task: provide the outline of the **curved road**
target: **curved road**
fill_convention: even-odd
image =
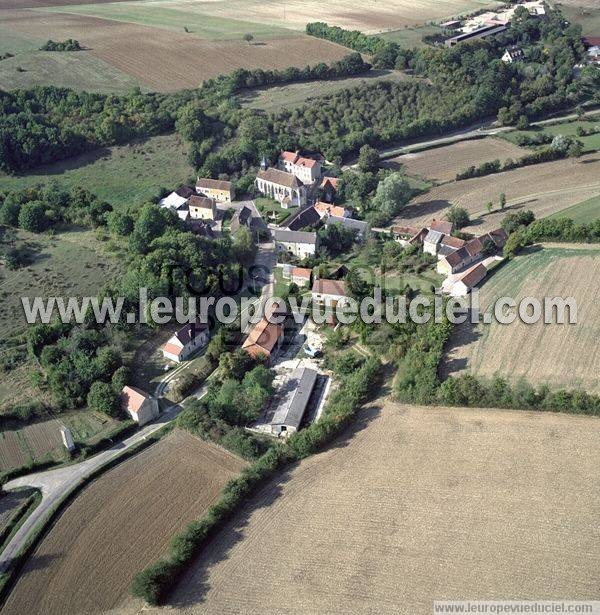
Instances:
[[[4,574],[12,561],[24,548],[31,534],[39,524],[46,521],[57,505],[85,480],[95,472],[176,418],[183,408],[182,404],[174,404],[165,409],[156,421],[146,425],[124,440],[116,443],[108,449],[82,462],[52,470],[31,474],[8,481],[2,488],[8,490],[23,487],[34,487],[42,492],[42,500],[26,519],[13,536],[0,555],[0,574]],[[261,296],[256,301],[266,299],[272,291],[272,271],[276,258],[274,245],[269,243],[260,246],[255,262],[270,270],[268,283],[263,287]],[[189,364],[184,363],[166,373],[156,387],[154,396],[162,398],[169,382],[187,368]],[[201,398],[206,392],[207,385],[203,385],[189,397]]]

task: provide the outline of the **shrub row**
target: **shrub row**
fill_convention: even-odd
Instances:
[[[489,162],[485,162],[478,166],[472,166],[461,172],[456,175],[456,179],[460,180],[492,174],[532,165],[564,158],[568,156],[568,152],[551,148],[545,148],[525,155],[517,160],[507,159],[503,163],[498,159]]]
[[[289,438],[288,442],[273,447],[226,485],[218,502],[210,508],[204,517],[189,524],[186,529],[172,538],[169,556],[151,565],[135,576],[131,587],[133,595],[144,599],[152,606],[163,601],[185,569],[206,543],[265,480],[270,479],[282,465],[304,458],[331,440],[347,424],[366,397],[378,373],[380,364],[377,359],[371,358],[366,361],[361,368],[344,380],[343,384],[330,400],[321,419]]]

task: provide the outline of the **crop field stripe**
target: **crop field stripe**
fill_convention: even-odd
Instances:
[[[587,223],[600,218],[600,193],[599,195],[555,213],[549,217],[554,219],[566,217],[573,219],[575,223],[582,224]]]
[[[44,8],[37,11],[64,13],[96,17],[103,19],[153,27],[180,32],[182,37],[193,36],[207,40],[238,40],[246,33],[251,33],[257,38],[278,38],[288,36],[297,36],[296,32],[279,27],[228,18],[214,17],[207,14],[200,14],[193,12],[149,4],[137,3],[131,4],[124,3]],[[183,31],[186,26],[190,32]]]

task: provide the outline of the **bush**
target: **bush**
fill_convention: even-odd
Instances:
[[[104,382],[96,381],[91,386],[87,398],[87,404],[92,410],[101,412],[110,416],[117,417],[121,411],[117,396],[110,385]]]

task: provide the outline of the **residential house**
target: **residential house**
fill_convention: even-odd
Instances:
[[[318,374],[315,370],[304,367],[299,367],[293,371],[279,390],[280,399],[270,423],[271,431],[274,435],[285,436],[292,434],[299,429],[316,385]]]
[[[315,207],[309,207],[298,211],[294,214],[284,223],[284,227],[292,231],[298,231],[307,228],[312,228],[321,223],[321,217]]]
[[[432,255],[436,256],[441,242],[445,235],[442,232],[430,229],[424,239],[423,244],[423,251]]]
[[[525,55],[522,49],[514,45],[506,49],[502,57],[502,61],[506,63],[512,63],[525,60]]]
[[[267,362],[271,362],[283,342],[284,336],[284,326],[271,322],[266,318],[262,318],[250,331],[249,335],[242,345],[243,349],[254,358],[265,358]]]
[[[320,188],[323,199],[328,202],[333,202],[339,188],[339,179],[334,177],[324,176],[321,181]]]
[[[275,229],[272,233],[276,248],[279,253],[285,252],[289,252],[301,259],[305,258],[316,253],[317,239],[317,233],[301,231],[292,231],[285,229]]]
[[[162,348],[163,356],[175,362],[180,362],[186,359],[192,354],[207,344],[210,338],[210,333],[207,323],[187,323],[172,336]]]
[[[190,218],[197,220],[197,219],[206,220],[216,220],[216,205],[214,199],[202,196],[193,195],[189,200],[188,203]]]
[[[159,417],[160,411],[158,400],[140,389],[130,386],[125,386],[120,393],[120,402],[122,409],[130,415],[132,419],[141,426]]]
[[[307,193],[305,184],[293,174],[273,168],[259,171],[255,183],[257,190],[262,194],[272,198],[281,204],[284,209],[291,207],[303,207],[306,203]]]
[[[321,163],[314,159],[301,156],[299,151],[294,152],[282,151],[278,160],[278,169],[292,174],[296,177],[303,183],[308,185],[312,184],[321,177]]]
[[[188,186],[183,186],[158,201],[159,207],[178,210],[177,209],[186,206],[190,197],[195,194],[193,189]]]
[[[345,217],[341,217],[330,215],[326,218],[325,225],[330,226],[334,224],[338,224],[344,228],[355,232],[355,237],[357,241],[364,241],[367,237],[370,231],[370,227],[368,223],[363,221]]]
[[[428,232],[428,228],[422,228],[407,226],[394,226],[391,230],[394,240],[404,246],[415,244],[422,244]]]
[[[318,279],[314,281],[312,289],[312,300],[317,303],[324,304],[328,306],[335,307],[338,303],[338,302],[347,298],[346,284],[343,280],[322,279]]]
[[[217,202],[224,203],[231,203],[235,197],[235,190],[232,182],[221,180],[217,180],[205,178],[198,178],[196,184],[196,190],[197,194],[213,199]]]
[[[343,218],[350,217],[350,211],[343,207],[320,201],[316,201],[314,208],[319,214],[321,218],[329,216],[334,216]]]

